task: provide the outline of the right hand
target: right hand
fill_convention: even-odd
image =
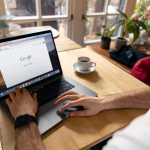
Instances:
[[[102,98],[88,96],[81,94],[71,91],[64,93],[58,97],[58,99],[55,103],[55,105],[57,105],[67,100],[71,100],[72,101],[63,106],[60,110],[60,112],[62,112],[66,109],[70,108],[71,107],[79,106],[83,106],[84,110],[80,111],[75,111],[70,113],[70,116],[90,116],[95,115],[101,111],[105,109],[104,108],[105,103],[103,103],[103,97],[100,97]]]

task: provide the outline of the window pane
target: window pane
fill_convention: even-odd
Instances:
[[[88,17],[87,20],[88,18],[89,22],[86,21],[85,26],[85,32],[84,41],[88,41],[95,40],[99,39],[101,37],[96,36],[97,33],[101,32],[102,28],[101,27],[104,23],[104,17]]]
[[[115,9],[123,10],[122,11],[126,8],[125,7],[126,0],[110,0],[108,7],[108,13],[117,13],[119,12]]]
[[[16,0],[16,8],[7,8],[7,14],[9,14],[21,17],[28,16],[36,16],[36,0]]]
[[[67,31],[66,33],[67,29],[67,20],[63,19],[59,20],[47,21],[43,21],[42,24],[44,26],[50,26],[54,28],[59,31],[60,34],[66,35]]]
[[[28,23],[15,23],[18,24],[22,27],[20,28],[33,27],[37,26],[37,22],[32,22]]]
[[[43,16],[56,15],[66,15],[67,13],[67,0],[41,0],[41,8],[42,6],[41,11]]]
[[[104,12],[105,10],[105,4],[106,0],[87,0],[87,13],[93,13]]]
[[[144,2],[144,6],[146,10],[149,9],[150,5],[150,1],[148,0],[142,0],[141,4],[142,3]]]
[[[114,15],[110,16],[111,15],[107,16],[106,26],[109,27],[113,26],[112,25],[120,20],[121,20],[122,16],[120,15]],[[119,28],[118,28],[115,33],[114,33],[112,37],[114,37],[118,36],[119,30]]]
[[[136,0],[136,6],[140,1],[141,0]]]

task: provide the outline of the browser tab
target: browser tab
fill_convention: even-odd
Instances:
[[[8,45],[6,46],[1,47],[1,51],[9,50],[9,46]]]

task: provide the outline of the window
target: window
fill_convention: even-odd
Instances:
[[[68,0],[14,0],[14,2],[15,4],[11,6],[7,4],[8,2],[8,0],[0,0],[3,1],[5,4],[5,13],[7,14],[15,15],[17,17],[14,19],[7,22],[12,22],[18,24],[20,24],[22,28],[28,27],[43,26],[51,26],[60,31],[60,33],[66,35],[67,37],[67,29],[68,11]]]
[[[53,15],[51,16],[58,15],[67,15],[67,0],[53,0],[55,1],[49,0],[41,0],[41,6],[42,16],[48,16]]]
[[[75,16],[78,21],[78,24],[77,22],[75,23],[73,31],[75,30],[77,32],[72,34],[74,35],[72,38],[72,39],[77,41],[79,45],[85,46],[89,44],[99,43],[100,41],[100,37],[98,37],[97,38],[96,33],[103,31],[102,26],[104,24],[108,26],[109,27],[116,22],[122,19],[122,18],[121,14],[115,9],[119,9],[126,13],[129,17],[134,11],[134,9],[136,2],[136,0],[91,0],[81,0],[83,1],[76,0],[76,4],[74,1],[74,8],[75,10],[78,9],[78,16],[81,12],[82,15],[80,17],[76,16]],[[113,35],[112,39],[114,39],[121,35],[121,28],[118,28],[114,34]],[[81,17],[82,19],[81,23],[79,23],[79,20]],[[77,37],[78,35],[78,39]]]
[[[28,1],[24,0],[16,0],[16,8],[14,5],[14,8],[8,8],[6,4],[6,8],[7,14],[15,15],[17,17],[32,16],[37,16],[37,12],[36,7],[37,3],[36,5],[36,0],[32,0]]]
[[[127,0],[108,0],[110,1],[104,0],[87,0],[86,16],[89,22],[88,23],[86,20],[85,25],[84,43],[87,44],[88,44],[90,40],[90,43],[95,40],[99,40],[99,37],[95,35],[103,30],[102,28],[103,23],[104,24],[109,27],[110,27],[116,22],[122,19],[122,17],[118,12],[116,9],[119,9],[125,12],[126,4],[127,4]],[[113,37],[115,37],[119,36],[120,31],[118,28],[115,33],[114,32]]]
[[[18,21],[17,25],[18,24],[22,27],[20,28],[32,27],[36,27],[37,26],[37,22],[27,22],[23,23],[25,22],[19,23]]]
[[[13,0],[13,5],[8,4],[9,0],[0,0],[1,7],[0,14],[11,14],[16,16],[16,18],[7,22],[14,22],[12,23],[20,24],[22,28],[28,27],[43,26],[51,26],[56,29],[62,34],[67,36],[79,44],[84,46],[88,44],[98,43],[101,39],[95,35],[102,31],[102,25],[105,24],[108,26],[110,26],[117,21],[121,19],[121,15],[115,9],[119,9],[125,12],[129,16],[134,12],[134,8],[137,0]],[[114,40],[118,36],[120,36],[121,29],[117,29],[113,36]],[[68,22],[71,17],[72,14],[74,19]]]

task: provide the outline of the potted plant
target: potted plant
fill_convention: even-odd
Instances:
[[[105,26],[107,25],[102,25],[102,27],[104,31],[100,33],[96,33],[98,34],[96,35],[101,37],[101,41],[100,46],[101,48],[109,50],[110,45],[111,41],[111,38],[112,34],[117,30],[115,29],[110,31],[108,27]]]
[[[123,26],[122,36],[117,38],[116,40],[115,47],[118,49],[122,47],[122,46],[127,44],[127,40],[124,38],[126,34],[131,33],[133,33],[134,37],[132,43],[132,44],[138,39],[140,34],[140,30],[144,30],[143,29],[147,31],[147,27],[146,26],[143,22],[136,20],[134,20],[135,14],[131,15],[132,16],[128,18],[128,16],[124,13],[118,9],[116,10],[121,13],[121,15],[125,18],[121,20],[112,25],[112,27],[108,30],[112,31],[117,28],[121,26]]]
[[[147,15],[146,10],[145,4],[146,5],[148,5],[149,7],[150,1],[143,2],[145,3],[143,4],[142,0],[140,0],[140,1],[135,7],[135,11],[133,15],[134,18],[132,19],[137,20],[142,22],[146,25],[147,29],[147,33],[146,31],[141,29],[140,32],[139,38],[137,40],[134,44],[140,45],[144,45],[145,44],[150,43],[150,37],[149,39],[150,33],[150,19],[149,21],[147,17],[149,17],[149,13]],[[133,39],[133,34],[129,34],[129,37],[132,42]],[[149,10],[147,11],[149,12]]]

